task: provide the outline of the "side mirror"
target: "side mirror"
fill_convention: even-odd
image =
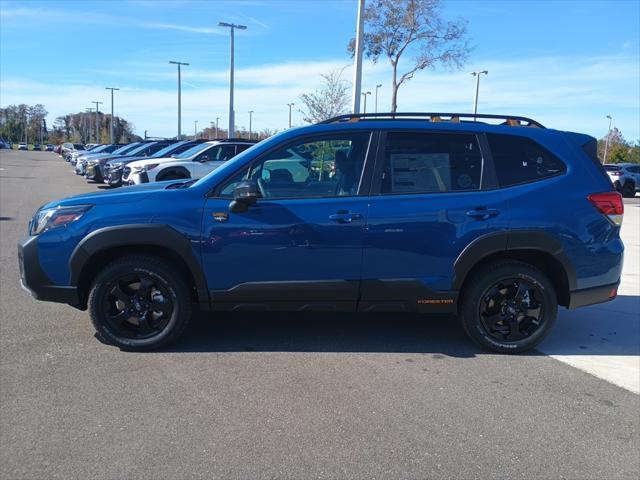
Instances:
[[[237,184],[234,190],[234,198],[229,206],[229,210],[234,213],[242,213],[248,210],[249,206],[254,205],[261,196],[259,188],[256,182],[248,180],[250,181],[243,181]]]

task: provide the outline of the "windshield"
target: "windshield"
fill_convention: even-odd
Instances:
[[[202,143],[204,144],[199,144],[187,150],[182,153],[175,156],[175,158],[182,159],[187,159],[209,148],[211,148],[212,144],[208,143]]]
[[[74,144],[74,148],[77,150],[85,150],[85,146],[81,144]]]
[[[186,141],[183,141],[171,144],[160,150],[151,156],[151,158],[163,158],[167,156],[171,155],[171,153],[179,149],[185,145]]]
[[[133,149],[138,145],[139,145],[139,142],[133,142],[135,143],[125,145],[112,152],[115,155],[120,155],[124,154]]]
[[[97,153],[102,151],[108,148],[110,146],[108,145],[101,145],[91,149],[91,153]]]
[[[144,143],[135,148],[127,153],[127,155],[132,156],[137,154],[143,151],[151,145],[154,143]]]
[[[619,166],[609,165],[604,165],[604,169],[607,171],[616,171],[620,170],[620,168]]]

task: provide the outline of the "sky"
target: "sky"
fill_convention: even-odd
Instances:
[[[200,130],[219,117],[221,126],[227,126],[228,98],[229,30],[217,26],[219,21],[245,24],[248,30],[236,31],[236,125],[248,127],[249,111],[253,109],[253,130],[287,128],[289,103],[294,102],[293,125],[303,125],[300,96],[321,87],[321,75],[342,68],[344,80],[352,81],[352,60],[345,48],[355,32],[357,0],[149,0],[72,1],[0,0],[0,106],[42,103],[49,112],[48,124],[58,116],[92,107],[92,101],[102,101],[101,110],[110,111],[110,94],[104,87],[120,87],[115,94],[115,113],[132,122],[139,135],[171,137],[177,135],[177,71],[171,60],[191,63],[182,70],[182,134],[192,134],[196,120]],[[466,18],[472,51],[468,63],[459,70],[439,69],[421,71],[399,90],[398,111],[472,112],[475,83],[471,71],[489,70],[481,79],[478,112],[529,116],[552,128],[586,133],[601,138],[607,133],[609,115],[628,141],[640,140],[640,0],[591,1],[587,0],[443,0],[443,16],[447,19]],[[375,63],[364,61],[362,87],[373,92],[379,83],[378,111],[390,110],[391,70],[386,57]],[[373,111],[374,95],[368,96],[368,111]],[[398,72],[407,68],[412,56],[407,57]]]

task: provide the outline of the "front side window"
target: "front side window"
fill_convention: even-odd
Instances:
[[[387,136],[381,190],[381,194],[410,194],[478,190],[480,186],[482,169],[482,157],[475,135],[465,134],[412,132],[389,132]]]
[[[491,150],[496,173],[499,185],[503,187],[521,184],[548,178],[566,172],[566,167],[560,160],[545,149],[529,138],[510,135],[486,134]]]
[[[358,132],[332,136],[328,138],[303,141],[279,149],[263,157],[248,168],[238,172],[221,187],[218,197],[232,197],[235,186],[242,180],[252,180],[257,182],[265,198],[314,198],[344,196],[349,196],[357,194],[369,143],[370,134]]]

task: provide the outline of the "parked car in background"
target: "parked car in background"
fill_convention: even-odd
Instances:
[[[206,142],[208,140],[200,139],[194,140],[180,141],[169,145],[149,157],[143,157],[137,156],[117,158],[117,159],[108,161],[104,166],[104,183],[114,187],[118,187],[122,185],[123,169],[131,162],[148,158],[163,158],[175,156],[191,148],[196,145]]]
[[[63,157],[67,161],[69,161],[71,152],[82,150],[86,150],[85,146],[82,144],[76,144],[67,142],[62,144],[61,153]]]
[[[76,163],[74,169],[75,173],[79,175],[84,175],[86,172],[86,167],[88,162],[90,158],[98,158],[104,156],[118,156],[127,155],[131,151],[137,148],[140,144],[140,142],[135,142],[122,146],[110,153],[99,153],[91,154],[90,152],[85,156],[81,155],[76,159]]]
[[[123,183],[130,185],[159,181],[181,179],[201,178],[239,153],[253,146],[257,142],[244,139],[226,139],[209,141],[195,146],[179,155],[167,158],[156,158],[136,161],[129,164],[124,170]]]
[[[71,152],[70,163],[74,166],[76,163],[78,158],[81,157],[85,158],[95,156],[99,154],[110,154],[119,148],[123,146],[118,144],[106,144],[93,147],[90,150]]]
[[[54,145],[52,144],[46,144],[45,150],[48,151],[54,151]]]
[[[41,151],[42,149],[41,145],[37,143],[35,145],[34,143],[33,150],[36,151]]]
[[[119,157],[118,156],[110,155],[109,156],[89,159],[87,163],[85,176],[88,180],[102,183],[104,179],[104,165],[109,161]],[[149,141],[143,142],[135,149],[131,150],[127,156],[133,157],[136,156],[146,158],[152,155],[158,151],[175,142],[174,140],[161,140],[159,141]]]
[[[25,142],[20,142],[18,145],[18,150],[28,150],[28,146],[27,145]]]
[[[640,164],[624,163],[619,164],[605,164],[604,168],[612,182],[616,190],[621,193],[624,197],[635,197],[636,191],[640,191]]]
[[[11,143],[6,141],[2,139],[0,139],[0,149],[11,149]]]

